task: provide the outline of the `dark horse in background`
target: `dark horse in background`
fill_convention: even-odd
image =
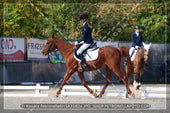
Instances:
[[[130,68],[130,71],[128,68],[130,67],[126,66],[125,65],[125,69],[126,77],[127,75],[129,79],[128,80],[129,84],[131,80],[132,79],[134,80],[133,83],[134,88],[138,89],[141,88],[141,84],[143,80],[143,75],[145,64],[148,59],[148,55],[150,50],[151,44],[152,43],[148,44],[143,43],[143,47],[142,47],[139,49],[137,51],[133,61],[132,60],[133,70],[132,72]],[[138,73],[140,73],[140,80],[138,77]],[[130,74],[133,75],[133,78],[130,78],[131,77]],[[139,80],[139,82],[136,81]]]
[[[99,49],[99,55],[97,60],[91,61],[88,62],[89,68],[84,70],[85,71],[93,71],[99,69],[104,66],[106,65],[106,82],[104,86],[99,95],[98,95],[91,89],[86,84],[83,72],[79,71],[80,67],[80,63],[74,58],[74,50],[76,46],[75,46],[60,39],[56,37],[54,37],[54,33],[51,37],[50,35],[45,46],[42,52],[43,55],[47,55],[50,52],[56,50],[54,49],[58,49],[64,58],[66,62],[67,71],[63,81],[57,92],[55,96],[58,97],[59,94],[61,94],[61,91],[63,87],[66,83],[67,81],[74,72],[77,72],[79,76],[82,83],[92,95],[98,97],[102,97],[102,94],[104,94],[105,90],[110,82],[111,80],[111,75],[112,71],[122,80],[126,87],[127,92],[130,96],[134,97],[135,96],[130,89],[128,83],[128,79],[120,70],[121,55],[123,55],[125,59],[124,62],[126,62],[130,69],[130,59],[129,55],[128,50],[129,49],[124,46],[122,46],[118,48],[110,46],[106,46]]]

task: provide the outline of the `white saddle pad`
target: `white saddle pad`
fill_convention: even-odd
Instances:
[[[98,57],[99,52],[99,48],[98,48],[94,50],[88,50],[86,55],[85,56],[86,61],[93,61],[97,59]],[[74,57],[76,60],[80,62],[81,60],[74,55]]]
[[[137,51],[138,50],[134,50],[134,52],[131,58],[131,60],[132,62],[135,58]]]

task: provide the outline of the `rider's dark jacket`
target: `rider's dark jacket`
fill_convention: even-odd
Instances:
[[[132,47],[139,46],[139,47],[143,46],[143,37],[141,33],[139,33],[138,37],[137,35],[134,31],[134,33],[132,33],[131,37],[132,43]]]
[[[85,23],[82,30],[83,34],[83,37],[79,40],[78,41],[79,44],[81,41],[84,41],[84,43],[91,44],[93,43],[93,40],[91,35],[92,31],[91,29],[86,22]]]

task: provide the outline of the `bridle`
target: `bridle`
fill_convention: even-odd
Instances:
[[[142,49],[143,49],[143,53],[144,61],[145,61],[145,63],[148,58],[148,52],[145,53],[145,48],[143,47],[141,48],[140,48],[137,50]],[[141,55],[141,54],[140,53],[140,55]]]
[[[53,40],[51,40],[50,44],[46,51],[48,54],[48,52],[51,47],[53,43]]]
[[[146,53],[145,51],[145,47],[144,50],[144,61],[146,62],[148,58],[149,49]]]

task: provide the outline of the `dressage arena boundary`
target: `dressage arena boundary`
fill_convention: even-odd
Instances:
[[[1,92],[1,96],[6,97],[48,97],[48,94],[43,94],[42,95],[41,90],[48,90],[51,88],[48,86],[40,86],[40,84],[36,84],[35,86],[0,86],[0,89],[3,89],[4,91],[3,95]],[[142,87],[141,92],[141,99],[150,98],[170,98],[170,88],[166,87]],[[76,85],[65,85],[62,90],[60,97],[71,96],[89,96],[93,97],[92,94],[90,94],[84,86]],[[109,96],[118,97],[127,98],[129,97],[126,91],[126,90],[125,86],[108,86],[103,96]],[[103,87],[104,86],[88,86],[92,89],[97,93],[97,95],[99,94]],[[35,91],[35,93],[27,93],[23,91]],[[18,91],[22,91],[25,93],[16,93]],[[5,91],[13,91],[9,93]],[[15,93],[13,93],[14,90]]]
[[[61,97],[68,96],[92,96],[93,98],[92,94],[90,94],[84,86],[70,85],[65,85],[62,90],[61,94],[60,95]],[[102,95],[105,96],[113,96],[118,97],[118,96],[123,98],[127,98],[128,95],[127,95],[125,86],[117,86],[119,87],[112,86],[108,86],[104,94]],[[104,87],[102,86],[89,86],[89,88],[93,89],[97,94],[98,95],[102,89]]]
[[[3,93],[2,96],[7,97],[48,97],[48,94],[41,94],[41,91],[39,90],[48,90],[51,88],[48,86],[40,86],[40,84],[36,84],[36,86],[0,86],[0,89],[3,89],[4,91],[4,95]],[[8,90],[12,91],[10,90],[15,91],[23,91],[27,90],[25,91],[35,90],[35,93],[34,94],[30,93],[21,93],[23,94],[19,93],[15,93],[15,94],[10,93],[10,94],[5,92],[7,90]]]
[[[140,94],[141,99],[150,98],[170,98],[170,96],[168,92],[170,91],[170,88],[166,87],[142,87],[141,96]],[[65,85],[63,88],[60,96],[62,97],[67,96],[91,96],[93,97],[87,90],[84,86],[70,85]],[[105,93],[104,92],[103,96],[109,96],[118,97],[118,96],[123,98],[127,98],[129,97],[126,91],[126,90],[125,86],[108,86]],[[92,89],[94,89],[94,90],[97,94],[98,95],[102,89],[104,87],[102,86],[88,86]]]
[[[149,98],[170,98],[170,93],[169,95],[170,89],[170,88],[166,87],[142,87],[141,97],[142,99]]]

